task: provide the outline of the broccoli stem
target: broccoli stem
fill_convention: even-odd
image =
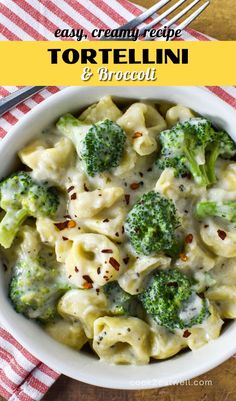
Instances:
[[[25,209],[16,210],[12,209],[9,209],[6,213],[2,220],[0,224],[0,243],[5,249],[10,248],[11,245],[21,225],[28,215],[28,211]]]
[[[195,159],[192,155],[190,151],[185,147],[185,154],[187,159],[189,163],[189,169],[192,174],[194,179],[198,185],[202,186],[206,186],[210,184],[204,165],[199,165]]]
[[[218,145],[219,144],[216,144],[212,146],[212,147],[210,155],[208,156],[207,165],[207,171],[209,179],[212,184],[216,183],[217,180],[215,172],[215,165],[219,155],[220,155],[220,151]]]
[[[226,219],[231,222],[236,222],[236,203],[234,202],[218,202],[220,203],[210,201],[206,201],[204,202],[200,202],[196,205],[195,214],[197,218],[202,219],[209,216],[218,217]]]

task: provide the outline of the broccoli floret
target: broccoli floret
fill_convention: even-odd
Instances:
[[[56,268],[56,262],[50,263],[49,259],[41,256],[35,257],[25,256],[17,261],[13,269],[13,273],[9,288],[9,296],[16,311],[23,314],[28,318],[43,321],[50,321],[56,316],[56,305],[58,300],[69,288],[68,284],[66,284],[60,279],[58,266]]]
[[[195,216],[200,219],[200,220],[210,216],[215,217],[219,217],[228,220],[229,222],[236,223],[236,202],[234,201],[225,201],[221,202],[211,201],[202,201],[197,203],[195,210]]]
[[[126,138],[125,134],[123,130],[119,125],[107,119],[104,121],[96,124],[91,127],[86,135],[85,139],[84,139],[81,151],[81,157],[85,162],[87,171],[89,175],[93,176],[97,173],[112,170],[110,169],[119,165],[121,158],[123,154]]]
[[[133,207],[128,214],[125,224],[125,231],[132,245],[135,249],[137,253],[147,255],[155,254],[162,251],[168,254],[176,253],[176,248],[178,248],[178,239],[175,231],[179,224],[179,220],[176,213],[176,209],[174,203],[169,199],[162,196],[157,192],[152,191],[143,195]]]
[[[229,159],[236,155],[236,146],[234,142],[225,131],[220,131],[215,133],[213,142],[210,147],[209,152],[207,159],[207,171],[209,179],[212,183],[216,183],[215,166],[216,162],[219,156],[220,157],[224,159]]]
[[[191,281],[184,275],[177,270],[165,270],[156,272],[152,277],[146,289],[139,297],[146,312],[152,316],[157,323],[166,327],[171,330],[178,329],[183,329],[197,324],[201,324],[204,319],[209,316],[209,313],[206,300],[201,298],[194,292]]]
[[[207,175],[206,168],[206,152],[209,145],[213,142],[214,130],[211,124],[208,120],[201,118],[193,118],[181,123],[179,123],[172,128],[161,132],[160,136],[161,150],[160,157],[157,161],[157,164],[160,169],[164,169],[168,167],[174,168],[177,176],[184,176],[190,172],[196,183],[201,186],[206,186],[211,183]]]
[[[93,176],[98,173],[109,171],[114,167],[118,166],[122,157],[126,140],[126,136],[122,128],[118,124],[108,119],[93,125],[87,125],[70,114],[67,114],[60,118],[57,124],[57,126],[61,133],[69,137],[75,145],[78,155],[85,163],[86,169],[89,175]]]
[[[21,225],[27,217],[31,216],[35,217],[40,216],[52,216],[56,213],[59,203],[59,198],[54,188],[49,188],[44,184],[40,185],[34,182],[29,174],[25,172],[18,172],[0,182],[0,206],[6,213],[0,224],[0,244],[5,248],[9,248],[11,245]]]
[[[102,288],[104,288],[104,292],[108,300],[108,307],[111,313],[115,315],[122,315],[127,314],[130,310],[131,304],[134,298],[134,297],[123,290],[116,281],[114,281],[107,284]]]

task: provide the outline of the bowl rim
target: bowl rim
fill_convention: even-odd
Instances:
[[[170,374],[168,380],[164,379],[159,383],[157,379],[148,379],[130,382],[125,377],[117,378],[106,377],[98,372],[98,376],[94,376],[92,373],[80,371],[75,372],[74,367],[70,367],[70,364],[60,360],[54,353],[51,355],[46,352],[37,345],[34,339],[29,338],[26,332],[22,331],[17,327],[18,319],[11,321],[9,316],[4,313],[4,307],[0,309],[0,321],[3,325],[30,353],[56,371],[59,369],[61,373],[77,380],[90,384],[102,387],[117,389],[135,389],[137,390],[161,387],[191,379],[212,369],[233,355],[236,351],[236,343],[228,341],[226,348],[224,344],[236,334],[236,321],[231,323],[233,330],[228,330],[223,342],[221,335],[218,339],[210,342],[215,344],[215,356],[198,365],[199,360],[195,353],[190,351],[194,359],[196,356],[196,366],[190,367],[188,372],[174,372]],[[93,87],[70,87],[62,90],[46,99],[36,106],[19,120],[16,124],[2,140],[0,143],[0,160],[4,159],[4,150],[30,121],[38,118],[43,111],[52,106],[62,102],[69,97],[84,91],[90,93]],[[217,104],[228,120],[234,119],[236,124],[234,108],[230,106],[213,94],[200,87],[157,87],[156,95],[151,97],[158,100],[158,91],[172,90],[176,91],[182,95],[190,91],[192,96],[198,98],[204,96],[204,101],[212,105]],[[124,91],[123,97],[127,99],[127,87],[118,86],[120,87],[109,87],[99,88],[102,95]],[[129,366],[130,371],[140,372],[140,369],[153,369],[153,364],[134,367],[135,366]],[[126,371],[124,367],[117,366],[114,370],[112,365],[108,365],[113,373],[122,369]],[[97,368],[106,366],[99,361],[96,361]],[[53,347],[54,341],[48,338],[49,345]],[[165,360],[162,362],[157,361],[155,365],[164,364]],[[131,87],[140,91],[141,87]],[[26,319],[21,316],[22,326],[24,326],[23,319]],[[146,92],[150,91],[150,87],[142,87],[147,88]],[[183,104],[188,104],[188,101],[183,101]],[[13,311],[12,316],[17,313]],[[210,344],[201,348],[202,350]],[[6,303],[8,302],[3,295]],[[174,361],[173,357],[170,361]],[[220,347],[224,345],[223,349]]]

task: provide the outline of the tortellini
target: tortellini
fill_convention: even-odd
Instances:
[[[46,217],[39,217],[36,222],[36,227],[39,234],[42,242],[50,245],[55,246],[56,242],[72,240],[77,237],[79,231],[80,234],[85,231],[73,220],[69,220],[65,219],[62,221],[54,221]]]
[[[105,316],[97,319],[94,323],[94,334],[93,347],[95,351],[101,359],[111,363],[122,364],[146,364],[149,362],[150,354],[150,330],[148,325],[143,321],[134,317],[109,317]]]
[[[80,288],[87,288],[91,287],[102,286],[108,282],[116,280],[123,273],[123,264],[118,246],[116,245],[104,235],[88,233],[77,234],[77,237],[72,241],[63,241],[57,242],[56,249],[57,261],[65,263],[67,276],[70,282]]]
[[[72,161],[74,157],[74,149],[72,144],[70,140],[65,137],[58,137],[55,143],[51,143],[51,142],[44,139],[40,139],[35,141],[24,148],[18,153],[20,158],[22,162],[33,170],[33,176],[38,180],[49,180],[49,181],[57,184],[61,182],[62,177],[65,173],[65,169],[69,166]]]
[[[197,234],[191,234],[191,242],[186,244],[184,250],[184,255],[185,257],[181,259],[181,257],[176,261],[176,265],[184,272],[188,272],[189,270],[193,274],[199,271],[207,272],[215,267],[216,261],[216,257],[212,254],[200,244],[200,242],[197,237]],[[185,238],[188,239],[188,237]]]
[[[218,263],[211,273],[212,278],[215,280],[215,284],[209,288],[206,292],[208,299],[215,302],[222,318],[236,318],[236,258],[232,258],[224,259],[222,258]]]
[[[166,128],[166,123],[164,119],[154,107],[150,105],[143,103],[133,103],[128,109],[125,113],[117,122],[125,131],[133,145],[134,150],[141,156],[148,155],[152,153],[157,149],[157,145],[156,138],[159,133]]]
[[[175,333],[171,332],[166,328],[157,324],[151,317],[148,321],[151,328],[151,357],[157,359],[163,359],[168,358],[178,353],[182,349],[186,347],[186,344],[183,337],[179,336]]]
[[[80,120],[83,121],[88,124],[94,124],[105,119],[109,119],[115,122],[118,119],[122,116],[122,113],[112,100],[111,96],[103,96],[99,101],[99,102],[87,108],[79,117]]]
[[[125,175],[130,171],[134,169],[137,159],[137,153],[132,149],[133,148],[129,145],[125,147],[124,154],[122,158],[119,166],[114,169],[114,176],[123,176]]]
[[[181,216],[181,222],[182,226],[186,229],[194,227],[193,220],[191,214],[191,210],[197,197],[201,196],[205,193],[205,189],[196,185],[195,183],[185,178],[179,178],[175,177],[174,169],[170,168],[166,168],[161,174],[157,182],[156,181],[155,191],[159,192],[168,198],[174,200],[177,207],[178,211]]]
[[[104,210],[95,216],[94,217],[85,219],[83,222],[84,227],[91,231],[105,235],[115,242],[121,242],[124,238],[124,222],[126,215],[126,211],[124,206],[118,204],[108,209]]]
[[[235,229],[229,229],[228,227],[224,227],[215,220],[211,219],[205,219],[200,228],[200,233],[202,240],[209,248],[212,251],[219,256],[223,256],[227,258],[236,257],[236,233]]]
[[[97,291],[94,289],[80,290],[82,289],[75,289],[69,291],[63,296],[59,302],[58,307],[58,311],[60,315],[64,318],[69,318],[80,322],[83,328],[85,333],[88,338],[93,338],[94,334],[94,323],[97,318],[104,316],[107,312],[107,300],[105,296],[102,291]]]
[[[218,180],[217,187],[221,188],[227,191],[235,191],[236,189],[236,163],[221,160],[217,165],[217,172]]]
[[[166,268],[170,266],[171,259],[167,257],[161,255],[159,256],[142,256],[131,258],[126,272],[120,277],[118,281],[120,286],[127,292],[133,295],[142,292],[143,288],[145,284],[145,279],[154,269],[159,268]]]
[[[77,321],[67,321],[62,319],[57,321],[53,322],[47,324],[45,328],[46,332],[53,338],[59,342],[72,348],[79,351],[88,340],[86,336],[82,327],[81,323]]]
[[[179,122],[182,122],[186,120],[194,117],[194,115],[192,111],[188,108],[184,106],[180,105],[176,105],[168,109],[168,110],[166,114],[166,119],[168,126],[172,127],[174,125]]]
[[[223,320],[221,319],[216,307],[212,303],[209,307],[210,316],[200,325],[196,325],[190,328],[186,331],[182,332],[182,336],[186,335],[185,340],[188,347],[192,350],[198,349],[210,341],[219,337],[222,325],[223,325]]]
[[[119,187],[109,187],[111,188],[106,188],[99,190],[99,189],[89,192],[83,192],[81,193],[69,202],[68,211],[71,216],[76,219],[93,217],[102,210],[110,207],[118,200],[124,195],[124,189]]]

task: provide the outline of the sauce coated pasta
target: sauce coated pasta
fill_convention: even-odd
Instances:
[[[217,130],[211,122],[184,106],[141,101],[124,106],[118,104],[109,96],[105,96],[95,104],[91,105],[77,117],[69,113],[18,152],[22,169],[0,182],[0,204],[1,208],[0,241],[2,256],[10,272],[9,296],[16,311],[40,324],[52,338],[78,351],[87,344],[100,359],[110,363],[127,364],[147,364],[152,359],[170,358],[184,348],[194,350],[218,337],[225,319],[236,319],[236,181],[235,144],[225,131]]]

